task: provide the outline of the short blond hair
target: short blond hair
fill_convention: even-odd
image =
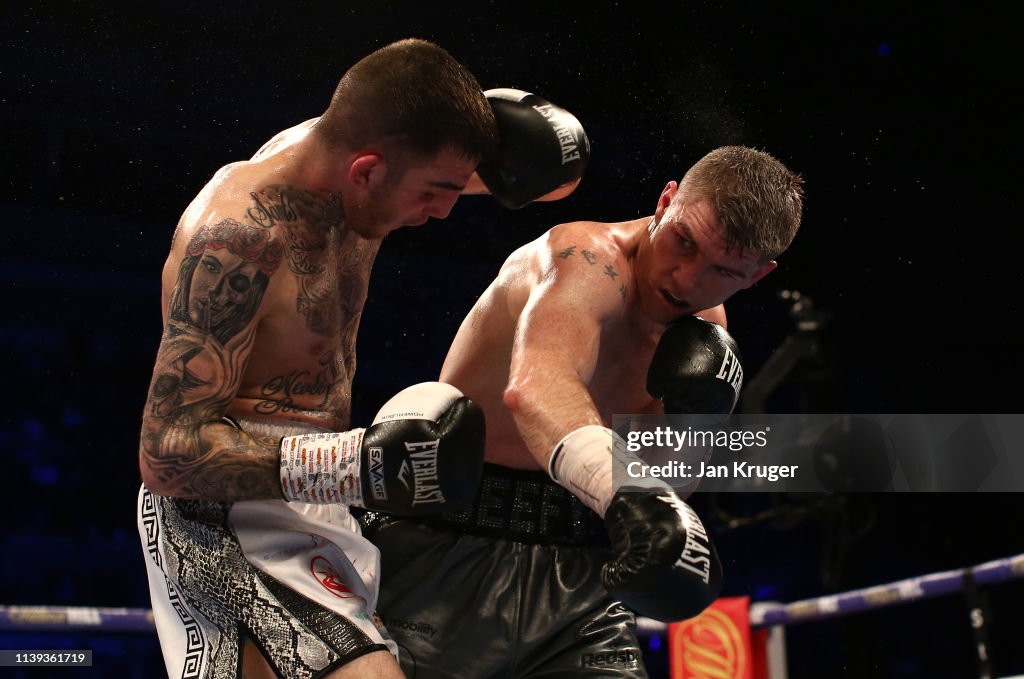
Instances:
[[[757,257],[763,261],[771,260],[786,250],[796,235],[802,217],[803,179],[767,152],[743,146],[724,146],[711,151],[690,168],[681,181],[677,199],[684,201],[706,199],[711,203],[725,231],[726,249]]]

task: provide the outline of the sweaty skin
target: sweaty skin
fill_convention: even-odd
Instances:
[[[144,482],[155,494],[222,500],[280,498],[278,441],[244,433],[223,422],[222,415],[311,424],[338,431],[349,427],[352,382],[356,365],[355,340],[372,266],[383,235],[403,224],[421,224],[431,217],[446,217],[476,165],[450,151],[442,151],[432,163],[408,170],[397,184],[387,186],[345,215],[337,159],[318,145],[311,133],[315,118],[276,135],[251,160],[222,167],[185,211],[177,227],[162,278],[165,325],[144,414],[140,456]]]
[[[450,383],[481,404],[487,416],[487,461],[520,469],[545,469],[552,450],[563,437],[584,425],[610,425],[612,414],[660,413],[662,405],[646,391],[646,373],[655,348],[667,325],[688,313],[727,327],[723,303],[738,290],[748,288],[773,270],[777,264],[727,247],[722,224],[709,200],[684,192],[674,180],[664,187],[652,216],[619,223],[577,222],[560,225],[513,253],[462,323],[443,366],[440,379]]]
[[[645,391],[646,370],[666,323],[686,312],[663,302],[654,320],[642,310],[637,286],[652,287],[638,274],[636,265],[640,243],[648,238],[650,218],[618,223],[575,222],[559,226],[513,253],[463,322],[443,366],[440,380],[449,382],[479,402],[487,414],[487,461],[515,468],[539,469],[560,436],[583,425],[609,423],[614,413],[660,412],[660,403]],[[720,306],[700,313],[703,318],[725,325],[724,307]],[[505,393],[510,384],[518,386],[521,402],[506,408],[506,401],[518,398]],[[520,418],[521,430],[513,414],[517,412],[529,414]]]

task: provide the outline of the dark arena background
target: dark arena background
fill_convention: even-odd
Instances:
[[[138,434],[142,408],[160,335],[160,271],[180,212],[220,165],[249,157],[275,132],[321,113],[341,73],[358,58],[396,38],[434,39],[472,70],[483,87],[516,87],[537,93],[575,112],[590,136],[593,154],[583,185],[567,200],[507,212],[486,196],[462,199],[448,220],[388,236],[377,259],[359,340],[353,424],[366,423],[385,398],[408,384],[434,379],[459,322],[510,252],[559,222],[580,219],[619,221],[651,213],[662,187],[716,145],[742,143],[767,150],[805,176],[804,226],[776,272],[729,303],[730,328],[743,350],[749,384],[788,337],[811,332],[814,345],[765,398],[768,413],[1020,413],[1022,290],[1019,201],[1021,61],[1015,23],[996,5],[921,2],[503,3],[474,3],[5,3],[0,13],[0,156],[3,165],[0,345],[3,367],[0,604],[148,608],[149,600],[135,520]],[[726,595],[789,603],[1024,553],[1024,513],[1019,493],[878,493],[820,495],[707,493],[693,498],[724,558]],[[955,595],[786,627],[790,678],[980,676],[966,599]],[[61,670],[0,668],[2,677],[156,677],[164,672],[155,633],[43,632],[7,626],[0,630],[0,649],[92,649],[93,667]],[[989,587],[986,633],[995,676],[1024,675],[1024,582]],[[665,637],[644,641],[651,676],[669,676]],[[800,292],[798,310],[783,291]]]

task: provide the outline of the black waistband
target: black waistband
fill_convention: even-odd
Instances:
[[[544,472],[520,470],[487,463],[484,468],[480,489],[472,506],[421,521],[466,533],[532,544],[555,544],[577,546],[606,546],[607,540],[602,520],[568,491],[554,483]]]

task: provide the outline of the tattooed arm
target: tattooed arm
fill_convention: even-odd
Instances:
[[[582,426],[603,423],[587,386],[593,376],[598,360],[602,328],[608,322],[621,318],[626,307],[627,290],[623,282],[628,266],[621,252],[609,245],[594,244],[586,238],[571,241],[553,235],[540,257],[540,270],[516,326],[508,384],[503,401],[511,412],[523,440],[539,464],[545,466],[552,450],[562,437]]]
[[[257,327],[269,304],[266,293],[283,255],[282,241],[275,230],[226,219],[199,227],[188,239],[177,238],[164,270],[165,324],[144,413],[140,449],[140,465],[143,481],[152,492],[186,498],[233,500],[281,497],[278,476],[279,455],[276,442],[247,435],[221,420],[235,396],[252,347]]]

